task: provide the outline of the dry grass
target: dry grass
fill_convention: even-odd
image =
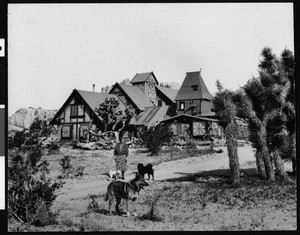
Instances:
[[[296,184],[286,184],[280,181],[270,184],[257,177],[255,169],[242,169],[241,185],[237,186],[231,184],[229,170],[217,170],[184,175],[179,178],[162,181],[150,181],[150,186],[140,193],[139,204],[137,205],[138,217],[128,217],[107,214],[108,206],[103,194],[97,194],[74,197],[70,198],[66,195],[54,203],[53,212],[59,212],[56,225],[39,227],[9,223],[9,231],[68,231],[171,231],[189,230],[212,231],[257,230],[295,230],[297,226],[297,214],[296,199],[297,191]],[[104,175],[108,169],[114,169],[114,163],[112,157],[112,151],[102,151],[62,150],[52,155],[44,156],[42,160],[49,160],[52,178],[59,176],[59,161],[65,155],[70,155],[73,167],[85,166],[83,177],[78,179],[66,179],[66,183],[71,181],[76,188],[76,182],[84,182],[88,183],[101,180],[106,180],[107,176]],[[129,171],[136,170],[137,163],[141,162],[145,164],[150,163],[156,165],[162,162],[189,157],[191,153],[187,155],[187,150],[164,150],[157,156],[151,156],[143,150],[137,150],[131,149],[128,164]],[[209,157],[208,155],[198,155],[194,155],[202,158]],[[121,202],[121,209],[125,207],[125,203]]]

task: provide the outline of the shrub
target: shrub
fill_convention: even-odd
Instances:
[[[62,178],[66,178],[81,177],[83,176],[83,172],[85,167],[81,166],[79,166],[76,168],[75,169],[71,163],[71,161],[70,156],[66,155],[60,160],[61,170],[61,175],[59,176],[60,180]]]
[[[143,220],[150,220],[156,222],[163,221],[163,218],[157,214],[156,207],[157,207],[157,203],[159,199],[161,196],[161,194],[156,194],[158,195],[154,195],[154,196],[150,202],[150,209],[147,213],[142,215],[143,216],[138,217],[138,219]]]
[[[25,131],[17,131],[14,135],[13,137],[9,137],[8,144],[9,149],[16,148],[14,147],[18,148],[22,146],[22,144],[24,144],[26,137]]]
[[[170,125],[158,125],[156,126],[152,126],[148,129],[145,128],[142,130],[141,137],[144,146],[150,151],[152,155],[157,155],[161,148],[163,144],[169,144],[173,135],[173,134],[169,126]]]
[[[37,146],[27,153],[20,154],[20,152],[16,152],[11,155],[8,170],[8,176],[9,180],[8,185],[8,216],[10,219],[14,219],[20,222],[39,225],[45,225],[51,223],[53,215],[50,211],[51,206],[56,197],[55,192],[57,190],[62,186],[62,183],[51,180],[45,177],[49,173],[48,164],[45,160],[41,164],[37,164],[40,160],[42,152],[39,146]]]

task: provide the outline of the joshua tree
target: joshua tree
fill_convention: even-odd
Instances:
[[[283,111],[286,116],[286,125],[289,137],[289,147],[291,150],[291,157],[290,155],[293,165],[293,169],[294,175],[296,172],[296,136],[295,132],[296,128],[295,109],[295,61],[293,53],[290,50],[286,49],[282,52],[280,62],[284,71],[285,75],[288,79],[290,83],[290,85],[286,99],[286,101],[283,108]]]
[[[101,128],[100,126],[101,131],[105,132],[112,131],[116,133],[117,135],[117,140],[119,139],[118,134],[120,132],[127,126],[129,122],[133,115],[133,114],[134,113],[127,109],[125,109],[124,113],[122,110],[118,109],[119,105],[119,100],[118,100],[114,98],[106,98],[104,103],[100,104],[99,107],[95,109],[95,111],[98,115],[102,123]]]
[[[234,183],[239,183],[240,180],[239,163],[237,148],[237,137],[238,129],[236,121],[237,113],[236,105],[234,103],[232,99],[233,93],[227,90],[225,90],[217,93],[213,100],[213,104],[215,109],[216,115],[218,116],[220,127],[221,125],[224,129],[225,134],[229,160],[229,164],[231,172],[232,179]]]
[[[271,48],[264,48],[262,51],[263,60],[259,63],[259,78],[251,78],[243,88],[251,104],[251,108],[247,115],[250,133],[253,133],[249,136],[255,137],[257,140],[253,143],[257,150],[256,156],[263,158],[267,180],[274,181],[275,177],[271,159],[271,152],[268,146],[268,135],[267,126],[279,116],[283,113],[283,109],[287,96],[289,88],[289,80],[288,80],[280,62],[272,52]],[[276,167],[282,166],[280,155],[276,155]],[[281,167],[277,169],[282,176],[286,176],[283,168]],[[254,137],[249,139],[253,141]]]

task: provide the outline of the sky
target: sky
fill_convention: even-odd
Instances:
[[[102,4],[8,4],[8,112],[9,116],[21,108],[28,107],[51,109],[59,109],[64,103],[74,89],[92,91],[95,83],[95,91],[100,92],[102,86],[110,86],[127,78],[131,79],[138,73],[153,71],[159,82],[176,82],[181,85],[187,72],[198,71],[201,67],[201,75],[212,96],[217,90],[215,83],[218,78],[226,89],[235,90],[244,85],[251,78],[256,75],[261,52],[264,47],[271,47],[278,57],[285,48],[294,52],[293,3],[178,3]]]

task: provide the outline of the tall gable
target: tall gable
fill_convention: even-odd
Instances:
[[[84,101],[97,117],[97,113],[95,112],[95,108],[98,108],[100,104],[104,103],[105,99],[108,98],[114,98],[119,100],[117,96],[115,95],[103,93],[87,91],[80,90],[74,89],[73,91],[65,102],[53,118],[50,123],[53,124],[55,123],[57,118],[63,113],[65,109],[75,97],[79,97],[78,96],[82,98],[83,102]],[[125,107],[121,101],[118,108],[122,110],[123,112],[125,109]]]
[[[203,99],[212,100],[212,96],[208,90],[201,76],[200,71],[195,71],[197,72],[187,72],[184,80],[181,86],[175,99],[176,101],[178,100],[199,99]]]
[[[150,80],[156,83],[157,86],[158,84],[158,82],[153,72],[148,72],[144,73],[137,73],[131,81],[131,84],[142,83],[143,83]]]
[[[142,111],[147,107],[151,107],[155,106],[153,104],[145,94],[141,91],[139,87],[128,85],[116,83],[110,92],[111,94],[115,92],[116,90],[117,89],[121,91],[129,98],[133,105],[137,107],[140,111]]]

